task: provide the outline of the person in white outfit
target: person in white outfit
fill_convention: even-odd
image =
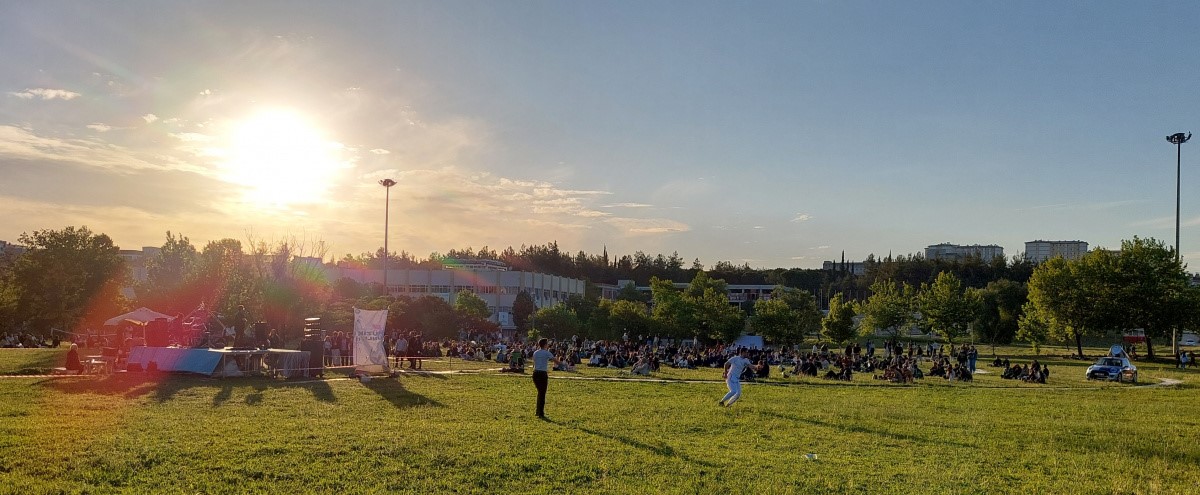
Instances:
[[[747,368],[754,368],[757,372],[758,366],[754,365],[747,357],[748,352],[746,348],[740,348],[738,354],[728,359],[724,366],[724,375],[729,391],[718,403],[723,406],[729,407],[741,397],[741,390],[740,377]]]

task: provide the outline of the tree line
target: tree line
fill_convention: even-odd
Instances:
[[[519,294],[512,313],[519,332],[566,338],[572,336],[610,339],[636,335],[728,342],[744,332],[756,333],[775,343],[794,343],[813,335],[839,343],[878,333],[899,336],[914,328],[950,341],[968,339],[999,345],[1019,340],[1037,345],[1073,340],[1082,355],[1082,338],[1142,328],[1150,344],[1169,338],[1172,330],[1196,325],[1200,296],[1171,249],[1156,240],[1134,238],[1117,251],[1096,250],[1075,261],[1056,259],[1038,265],[1021,258],[948,261],[926,259],[919,255],[868,257],[859,276],[836,262],[833,270],[796,269],[757,269],[720,261],[708,270],[697,259],[686,269],[679,254],[651,256],[641,252],[617,257],[562,252],[555,243],[494,251],[490,248],[453,250],[419,261],[405,251],[386,258],[391,268],[441,268],[445,258],[495,260],[517,269],[611,283],[621,279],[652,288],[648,297],[631,285],[621,288],[617,300],[602,300],[595,285],[560,305],[537,309],[528,294]],[[25,253],[0,257],[0,320],[4,331],[22,330],[37,333],[98,327],[103,320],[137,305],[184,316],[201,303],[221,314],[233,314],[240,305],[286,335],[298,335],[305,317],[322,316],[328,329],[350,330],[353,307],[389,310],[389,328],[422,333],[433,338],[451,338],[463,332],[485,334],[497,330],[482,299],[468,292],[458,294],[453,305],[434,295],[415,299],[386,296],[382,287],[348,280],[324,280],[322,268],[305,261],[326,256],[324,245],[287,239],[278,241],[219,239],[198,248],[185,236],[168,232],[160,250],[144,259],[145,281],[134,284],[113,240],[84,226],[22,234]],[[728,284],[776,285],[772,297],[731,306],[726,291]],[[383,252],[343,257],[337,264],[377,268],[384,266]],[[691,281],[684,289],[674,287],[680,281]]]

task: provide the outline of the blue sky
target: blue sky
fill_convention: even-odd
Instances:
[[[392,177],[390,247],[423,255],[452,248],[557,243],[567,251],[672,253],[710,265],[721,259],[761,267],[818,267],[823,260],[918,252],[936,242],[999,244],[1012,256],[1030,239],[1079,240],[1110,248],[1133,236],[1174,240],[1174,150],[1164,135],[1200,129],[1200,4],[1108,2],[321,2],[48,2],[4,2],[0,12],[0,178],[0,239],[15,241],[21,232],[85,224],[127,248],[160,245],[169,229],[201,243],[218,238],[324,241],[328,257],[373,250],[382,244],[384,193],[377,180]],[[1200,147],[1200,140],[1184,145],[1182,246],[1188,260],[1200,255]]]

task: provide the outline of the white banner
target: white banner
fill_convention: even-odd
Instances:
[[[388,360],[385,347],[385,329],[388,310],[365,310],[354,308],[355,319],[354,324],[353,363],[357,370],[376,373],[388,371]]]

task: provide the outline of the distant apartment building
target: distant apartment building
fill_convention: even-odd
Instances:
[[[822,270],[827,271],[844,271],[855,275],[860,276],[865,274],[865,262],[850,262],[824,261],[822,265]]]
[[[25,252],[26,248],[23,246],[11,243],[7,241],[0,240],[0,255],[18,255]]]
[[[137,282],[145,282],[148,277],[147,268],[145,262],[150,257],[159,255],[161,252],[161,247],[144,247],[140,250],[120,250],[118,256],[125,260],[132,281]]]
[[[971,258],[978,258],[984,261],[990,261],[998,257],[1003,259],[1004,255],[1003,248],[997,245],[960,245],[945,243],[931,245],[925,248],[925,259],[956,261]]]
[[[1072,260],[1079,259],[1087,253],[1088,249],[1088,243],[1083,241],[1056,241],[1034,240],[1025,243],[1025,258],[1031,261],[1039,263],[1057,257],[1061,257],[1068,260]]]

